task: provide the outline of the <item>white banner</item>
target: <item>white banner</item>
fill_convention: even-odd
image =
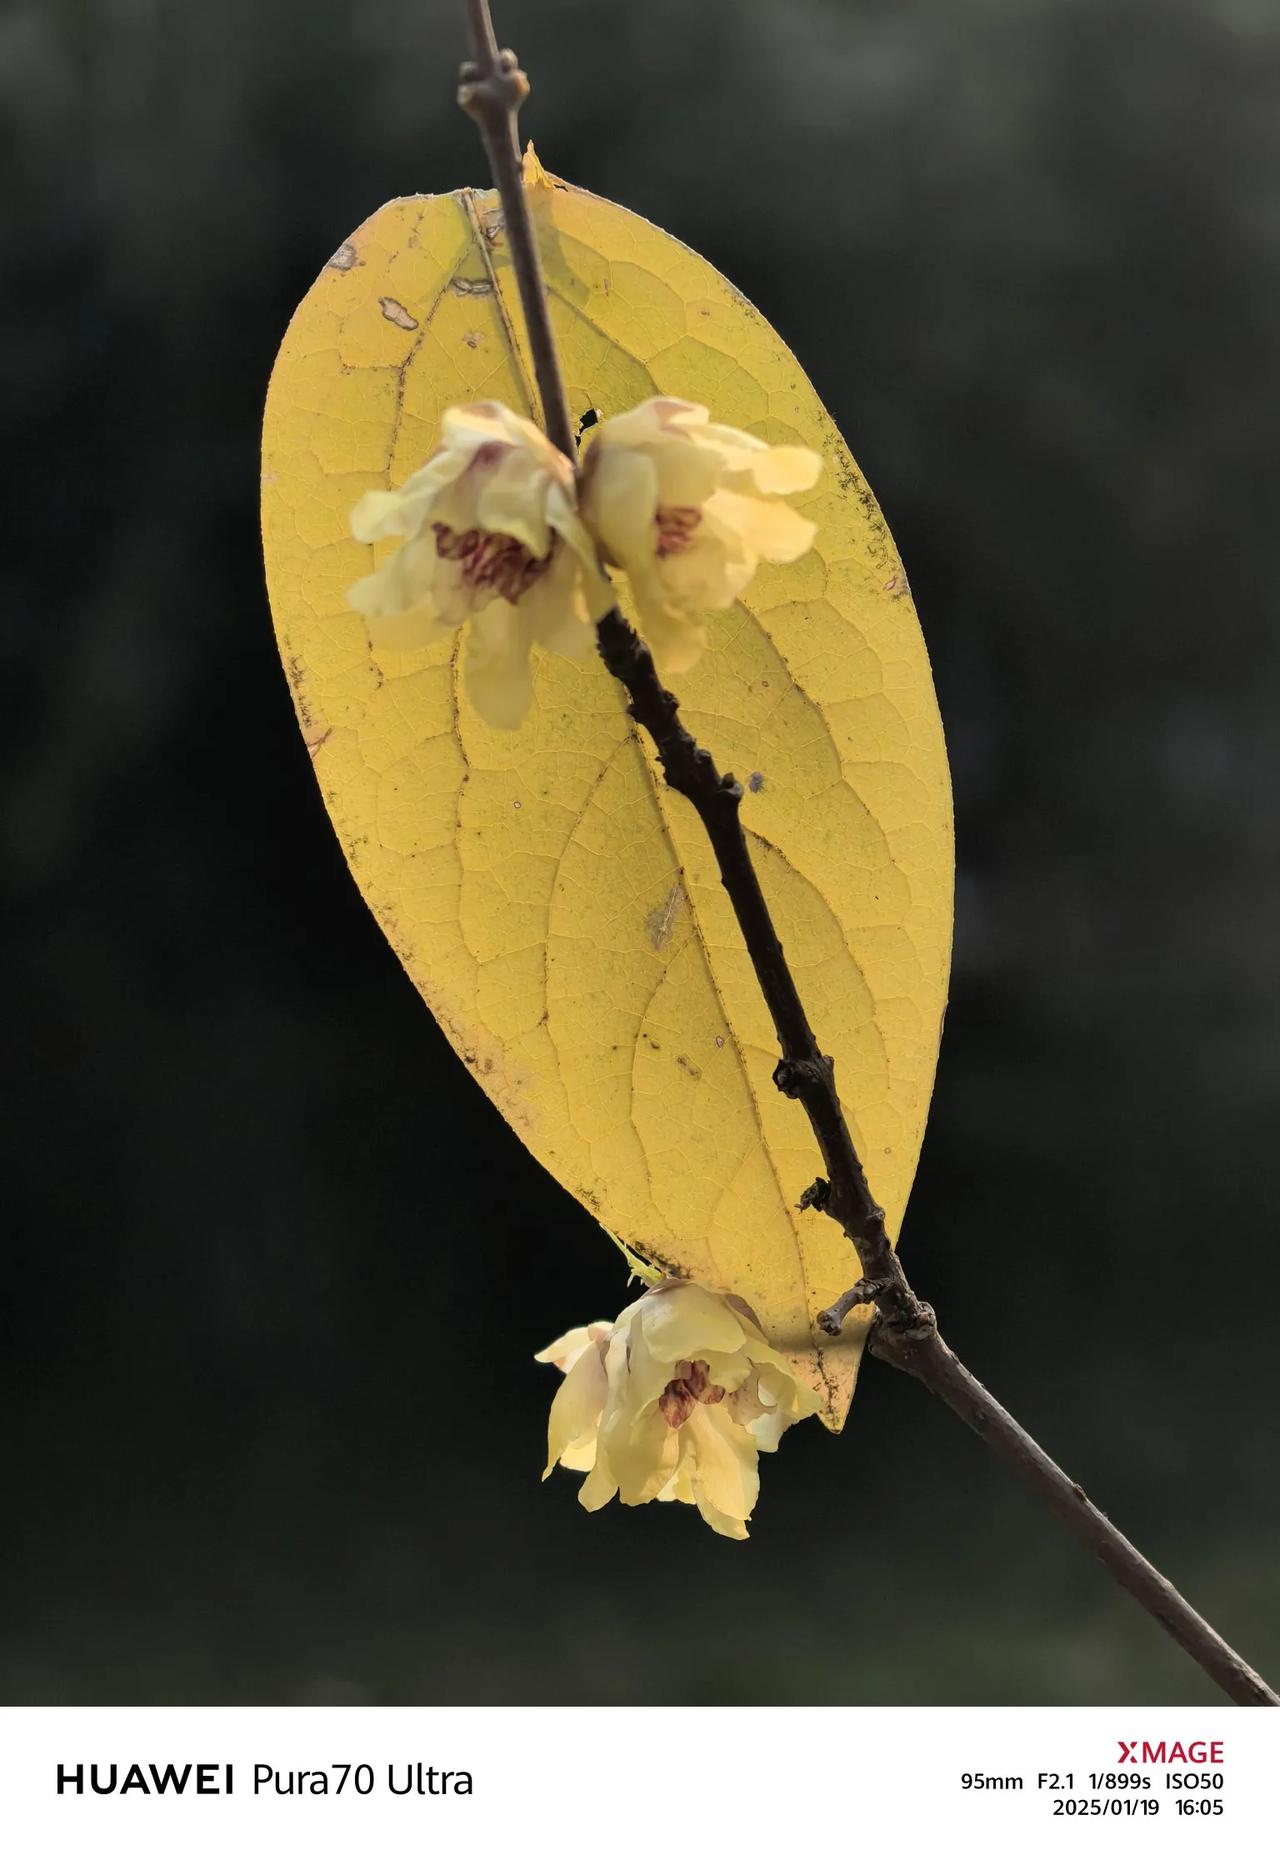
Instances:
[[[654,1708],[7,1709],[0,1720],[0,1830],[14,1850],[58,1850],[67,1847],[269,1850],[415,1846],[627,1850],[719,1850],[737,1844],[781,1850],[825,1841],[1024,1850],[1060,1842],[1174,1843],[1256,1850],[1276,1840],[1278,1712],[1229,1709]]]

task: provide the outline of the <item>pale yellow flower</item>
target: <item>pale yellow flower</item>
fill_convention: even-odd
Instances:
[[[744,591],[761,560],[789,564],[809,550],[817,528],[777,497],[812,488],[821,469],[821,459],[806,447],[770,445],[745,432],[712,422],[705,406],[659,396],[601,424],[583,461],[580,501],[584,518],[600,546],[604,563],[628,574],[643,632],[661,672],[683,671],[697,662],[705,645],[704,612],[727,609]]]
[[[450,409],[443,417],[440,445],[399,490],[367,492],[351,512],[351,532],[364,543],[400,536],[403,543],[378,569],[349,588],[349,600],[365,617],[375,646],[414,651],[469,622],[463,666],[466,686],[479,713],[494,726],[513,727],[525,716],[531,700],[530,649],[533,644],[580,659],[594,645],[594,623],[612,604],[611,594],[597,563],[595,547],[578,513],[573,467],[533,424],[494,401]]]
[[[616,1494],[626,1506],[654,1500],[692,1503],[717,1533],[741,1540],[758,1495],[758,1452],[774,1452],[785,1429],[818,1409],[818,1395],[798,1381],[787,1362],[769,1345],[745,1303],[694,1283],[668,1280],[648,1290],[613,1323],[596,1323],[570,1331],[535,1358],[555,1365],[565,1374],[550,1411],[546,1476],[559,1464],[588,1473],[578,1498],[589,1511],[601,1508]]]

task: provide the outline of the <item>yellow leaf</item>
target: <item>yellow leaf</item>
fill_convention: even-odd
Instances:
[[[328,263],[291,322],[270,383],[264,438],[263,526],[270,594],[282,655],[321,789],[355,877],[398,955],[464,1061],[531,1151],[616,1237],[664,1270],[740,1294],[824,1398],[826,1422],[838,1429],[847,1410],[866,1321],[835,1342],[817,1333],[814,1316],[858,1275],[853,1251],[830,1219],[793,1206],[821,1166],[806,1117],[771,1084],[777,1042],[695,813],[666,787],[603,665],[535,655],[535,710],[517,732],[490,730],[467,704],[450,642],[416,654],[373,652],[345,589],[370,568],[370,551],[348,537],[348,512],[365,489],[399,485],[432,448],[448,405],[488,397],[538,416],[497,198],[466,191],[388,203]],[[526,173],[574,413],[611,416],[658,392],[707,402],[715,419],[823,453],[823,480],[795,505],[820,526],[815,551],[794,566],[762,568],[739,606],[710,622],[707,657],[675,687],[690,730],[744,781],[743,820],[802,996],[835,1072],[873,1188],[896,1235],[916,1165],[935,1069],[949,960],[953,853],[947,761],[927,659],[899,559],[869,491],[796,360],[757,312],[700,257],[631,212],[550,179],[532,162]]]

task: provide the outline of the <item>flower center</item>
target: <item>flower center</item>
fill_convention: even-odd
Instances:
[[[677,1361],[674,1376],[667,1384],[657,1403],[666,1423],[673,1430],[679,1429],[690,1416],[696,1404],[714,1405],[721,1401],[725,1394],[724,1388],[710,1384],[708,1366],[704,1361]]]
[[[694,507],[669,507],[659,506],[655,512],[654,523],[657,529],[657,558],[663,559],[686,550],[691,543],[693,535],[702,518],[701,510]]]
[[[438,522],[433,524],[437,556],[459,563],[463,587],[470,592],[491,590],[513,605],[550,566],[559,538],[554,533],[547,555],[536,558],[523,543],[508,535],[473,528],[460,533]]]

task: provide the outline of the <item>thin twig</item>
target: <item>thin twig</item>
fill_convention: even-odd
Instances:
[[[1029,1483],[1124,1587],[1227,1694],[1241,1706],[1280,1706],[1280,1698],[1119,1531],[955,1356],[938,1332],[934,1313],[912,1290],[885,1231],[884,1217],[871,1192],[836,1090],[832,1060],[818,1046],[769,912],[740,822],[741,784],[721,772],[679,720],[677,699],[661,684],[649,649],[615,608],[598,624],[599,651],[606,666],[627,690],[630,714],[652,737],[669,787],[688,798],[703,824],[777,1033],[781,1055],[772,1077],[781,1091],[804,1105],[827,1171],[806,1190],[801,1205],[828,1213],[844,1230],[860,1261],[863,1277],[817,1320],[827,1334],[837,1334],[853,1306],[873,1301],[877,1311],[869,1341],[872,1353],[923,1383]],[[458,101],[477,120],[500,197],[549,438],[576,463],[576,447],[522,177],[515,116],[530,87],[513,53],[498,50],[487,0],[466,0],[474,58],[462,67]]]
[[[458,103],[476,121],[504,208],[505,229],[521,300],[548,438],[576,464],[576,448],[557,347],[547,315],[540,260],[522,185],[520,152],[516,126],[517,113],[530,88],[513,52],[498,50],[487,0],[466,0],[475,60],[461,65]]]

